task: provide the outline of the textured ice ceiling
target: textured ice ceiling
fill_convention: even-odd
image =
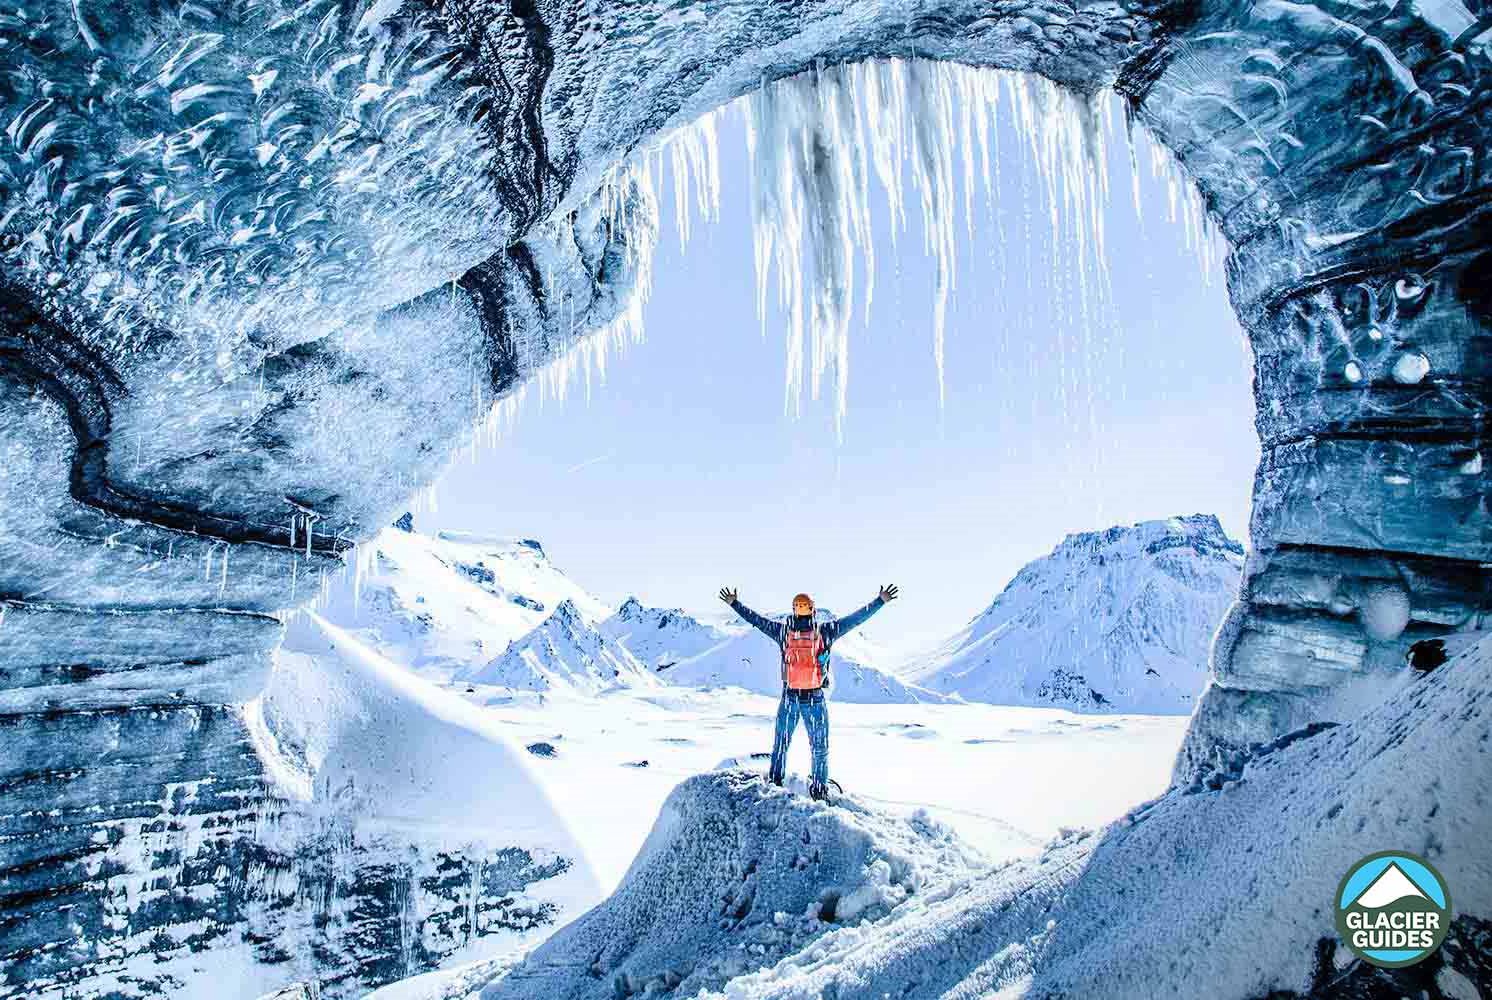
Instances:
[[[1261,459],[1245,585],[1214,650],[1214,677],[1178,767],[1184,776],[1211,754],[1344,713],[1357,690],[1398,669],[1415,639],[1485,625],[1492,605],[1487,418],[1492,369],[1492,8],[1458,0],[1008,2],[537,0],[425,3],[45,1],[0,11],[0,730],[0,983],[88,981],[186,917],[119,896],[119,872],[188,896],[215,868],[189,863],[192,850],[232,853],[269,806],[236,707],[260,686],[281,626],[270,614],[309,598],[344,551],[390,519],[506,396],[602,329],[632,324],[656,229],[656,204],[627,157],[732,99],[810,69],[821,79],[768,86],[758,100],[762,270],[793,306],[809,391],[832,374],[856,291],[843,281],[862,190],[894,137],[915,159],[914,199],[944,233],[955,214],[945,173],[979,141],[984,82],[911,59],[1030,72],[1064,89],[1027,113],[1033,138],[1081,131],[1086,98],[1108,87],[1175,157],[1231,248],[1226,278],[1253,350]],[[1090,195],[1076,134],[1052,147],[1050,165],[1074,199]],[[157,855],[138,847],[151,822],[195,830],[189,848]],[[184,798],[168,790],[211,777],[216,793]],[[206,924],[231,929],[243,915],[229,907]]]

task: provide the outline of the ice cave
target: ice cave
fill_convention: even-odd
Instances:
[[[1199,198],[1195,225],[1225,239],[1227,291],[1252,347],[1260,460],[1243,584],[1212,649],[1211,677],[1175,766],[1173,791],[1101,835],[1071,838],[900,923],[797,954],[798,985],[748,984],[760,966],[685,977],[631,951],[604,977],[581,968],[626,914],[599,911],[552,939],[547,960],[491,988],[490,996],[987,996],[1487,996],[1492,984],[1492,678],[1484,645],[1402,690],[1412,644],[1486,630],[1492,620],[1492,498],[1487,469],[1492,372],[1492,11],[1486,0],[696,0],[162,0],[41,0],[0,10],[0,853],[0,997],[212,996],[244,1000],[309,982],[325,997],[347,997],[430,968],[482,917],[519,927],[553,919],[521,890],[581,877],[563,851],[531,849],[520,824],[476,838],[422,828],[363,837],[357,810],[417,793],[458,826],[461,811],[440,788],[374,789],[351,761],[340,786],[291,795],[256,705],[285,628],[283,612],[306,603],[531,380],[561,379],[635,324],[660,211],[636,162],[659,154],[697,160],[711,112],[754,94],[763,172],[759,253],[799,316],[798,362],[817,388],[848,341],[844,249],[857,241],[857,204],[891,134],[911,135],[922,213],[952,226],[949,179],[980,139],[963,112],[995,69],[1051,165],[1052,211],[1080,221],[1095,192],[1083,169],[1095,95],[1119,94],[1129,122],[1170,150],[1181,196]],[[1307,889],[1334,880],[1370,836],[1433,857],[1457,891],[1453,944],[1434,970],[1332,975],[1330,913],[1312,912]],[[489,761],[518,775],[489,808],[542,818],[549,805],[521,780],[523,761]],[[698,779],[678,791],[679,828],[700,819],[724,780]],[[691,899],[690,868],[654,851],[639,868]],[[222,954],[217,992],[184,957]],[[442,722],[456,747],[481,723],[453,717]],[[1210,888],[1178,903],[1176,881]],[[762,893],[812,894],[789,879]]]

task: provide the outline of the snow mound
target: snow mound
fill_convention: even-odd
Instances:
[[[638,659],[672,684],[699,688],[734,687],[775,698],[781,691],[779,652],[773,643],[756,630],[738,622],[724,626],[706,623],[678,609],[649,608],[632,597],[598,629],[627,648]],[[951,698],[915,685],[874,664],[878,657],[876,649],[860,635],[852,634],[834,644],[832,654],[832,696],[836,701],[859,703],[948,702]],[[821,619],[830,615],[820,608]]]
[[[453,841],[526,845],[575,860],[584,893],[595,892],[595,879],[586,869],[577,839],[551,801],[531,755],[504,730],[503,725],[477,707],[380,657],[355,637],[312,613],[302,612],[290,626],[267,689],[250,714],[260,751],[283,792],[316,808],[353,816],[359,824],[413,830]]]
[[[1264,997],[1346,998],[1449,995],[1435,985],[1467,980],[1487,995],[1492,979],[1479,958],[1492,936],[1492,854],[1484,848],[1492,820],[1492,641],[1488,639],[1425,677],[1404,676],[1389,686],[1385,700],[1354,721],[1280,738],[1226,775],[1216,775],[1139,807],[1105,830],[1060,836],[1038,858],[1020,861],[977,879],[964,893],[912,899],[873,926],[835,930],[776,964],[739,977],[708,996],[744,1000],[925,998],[1003,996],[1137,998],[1205,996],[1228,1000]],[[1391,847],[1427,856],[1448,881],[1457,914],[1447,946],[1423,963],[1406,970],[1377,970],[1336,947],[1332,903],[1340,877],[1366,854]]]
[[[847,796],[831,808],[770,785],[758,775],[725,770],[689,778],[671,793],[651,834],[616,892],[604,903],[560,931],[482,993],[482,1000],[575,1000],[662,993],[684,998],[802,951],[835,927],[863,927],[917,898],[949,891],[983,865],[977,853],[922,814],[899,819],[868,809]]]
[[[1228,537],[1212,515],[1192,515],[1070,535],[1051,553],[1026,565],[988,608],[938,650],[914,677],[920,684],[940,692],[988,703],[1062,707],[1076,710],[1185,714],[1206,682],[1210,641],[1238,591],[1243,562],[1243,547]]]

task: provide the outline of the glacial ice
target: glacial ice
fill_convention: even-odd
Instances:
[[[807,7],[742,0],[412,4],[269,0],[227,6],[41,1],[0,16],[0,684],[0,991],[104,993],[126,975],[195,976],[176,963],[189,941],[206,955],[238,938],[268,900],[246,883],[210,909],[218,868],[246,872],[266,859],[256,834],[294,812],[269,786],[241,705],[269,676],[284,610],[322,593],[353,547],[393,520],[460,450],[508,421],[527,383],[552,392],[635,333],[660,209],[630,154],[742,96],[757,93],[759,150],[786,184],[757,196],[786,214],[760,216],[764,289],[775,279],[805,326],[787,396],[845,376],[845,321],[860,300],[856,255],[826,239],[851,234],[873,173],[898,214],[913,207],[894,176],[906,155],[933,255],[948,262],[961,177],[982,172],[980,104],[1027,119],[1049,181],[1037,194],[1096,262],[1079,307],[1101,312],[1101,233],[1086,222],[1097,200],[1082,153],[1109,139],[1109,116],[1086,111],[1106,88],[1124,101],[1126,121],[1176,164],[1176,209],[1228,240],[1227,287],[1252,351],[1261,457],[1243,583],[1213,648],[1211,678],[1176,770],[1181,786],[1223,759],[1302,727],[1352,718],[1350,707],[1400,685],[1413,643],[1488,626],[1492,515],[1486,460],[1491,316],[1486,95],[1492,83],[1492,35],[1482,3],[1015,2],[843,0]],[[268,858],[275,877],[314,884],[337,913],[366,903],[310,852]],[[395,964],[394,926],[376,923],[366,947],[327,960],[327,976],[366,959]],[[669,153],[702,181],[688,189],[711,205],[707,127]],[[1216,797],[1269,815],[1281,806],[1247,782]],[[835,158],[805,175],[768,133]],[[999,79],[954,65],[1032,74],[1055,85]],[[257,976],[295,972],[248,954]],[[1337,746],[1340,727],[1299,745]],[[833,137],[874,132],[855,150]],[[1308,775],[1278,793],[1310,795]]]

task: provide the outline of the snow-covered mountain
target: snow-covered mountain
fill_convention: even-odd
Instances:
[[[318,614],[393,662],[412,668],[430,679],[443,682],[501,655],[508,646],[545,622],[567,600],[581,616],[599,622],[612,610],[571,580],[549,560],[537,541],[443,531],[433,536],[395,527],[384,530],[360,553],[359,570],[348,579],[333,580]]]
[[[651,669],[666,673],[680,663],[706,654],[732,638],[732,632],[718,625],[705,622],[678,609],[664,609],[645,606],[634,596],[627,599],[615,613],[600,625],[601,631],[627,647],[633,655]]]
[[[330,581],[317,614],[382,656],[441,684],[456,681],[533,691],[593,694],[615,686],[650,686],[665,682],[694,687],[734,686],[775,697],[780,687],[776,651],[766,639],[742,622],[711,623],[679,610],[652,608],[631,597],[615,612],[549,561],[538,541],[445,531],[432,536],[416,532],[407,517],[366,545],[356,572]],[[946,701],[872,664],[884,659],[866,639],[854,634],[834,645],[834,697],[845,702]]]
[[[578,609],[572,600],[566,599],[537,627],[512,643],[502,655],[481,666],[458,675],[467,682],[543,692],[559,691],[592,694],[617,686],[656,686],[662,682],[625,647],[596,628]]]
[[[915,676],[923,686],[971,700],[1003,704],[1046,705],[1089,711],[1186,713],[1205,683],[1210,640],[1238,588],[1244,552],[1211,515],[1194,515],[1070,535],[1049,554],[1025,566],[987,609],[939,649]]]
[[[630,650],[635,657],[674,684],[698,687],[732,686],[775,697],[781,690],[779,653],[771,641],[745,623],[718,625],[704,622],[680,610],[651,608],[629,598],[615,615],[600,624],[599,629]],[[832,697],[840,702],[891,703],[947,700],[946,696],[921,688],[873,664],[877,656],[873,646],[860,635],[852,634],[834,644],[832,658]],[[829,615],[821,608],[820,617]]]

